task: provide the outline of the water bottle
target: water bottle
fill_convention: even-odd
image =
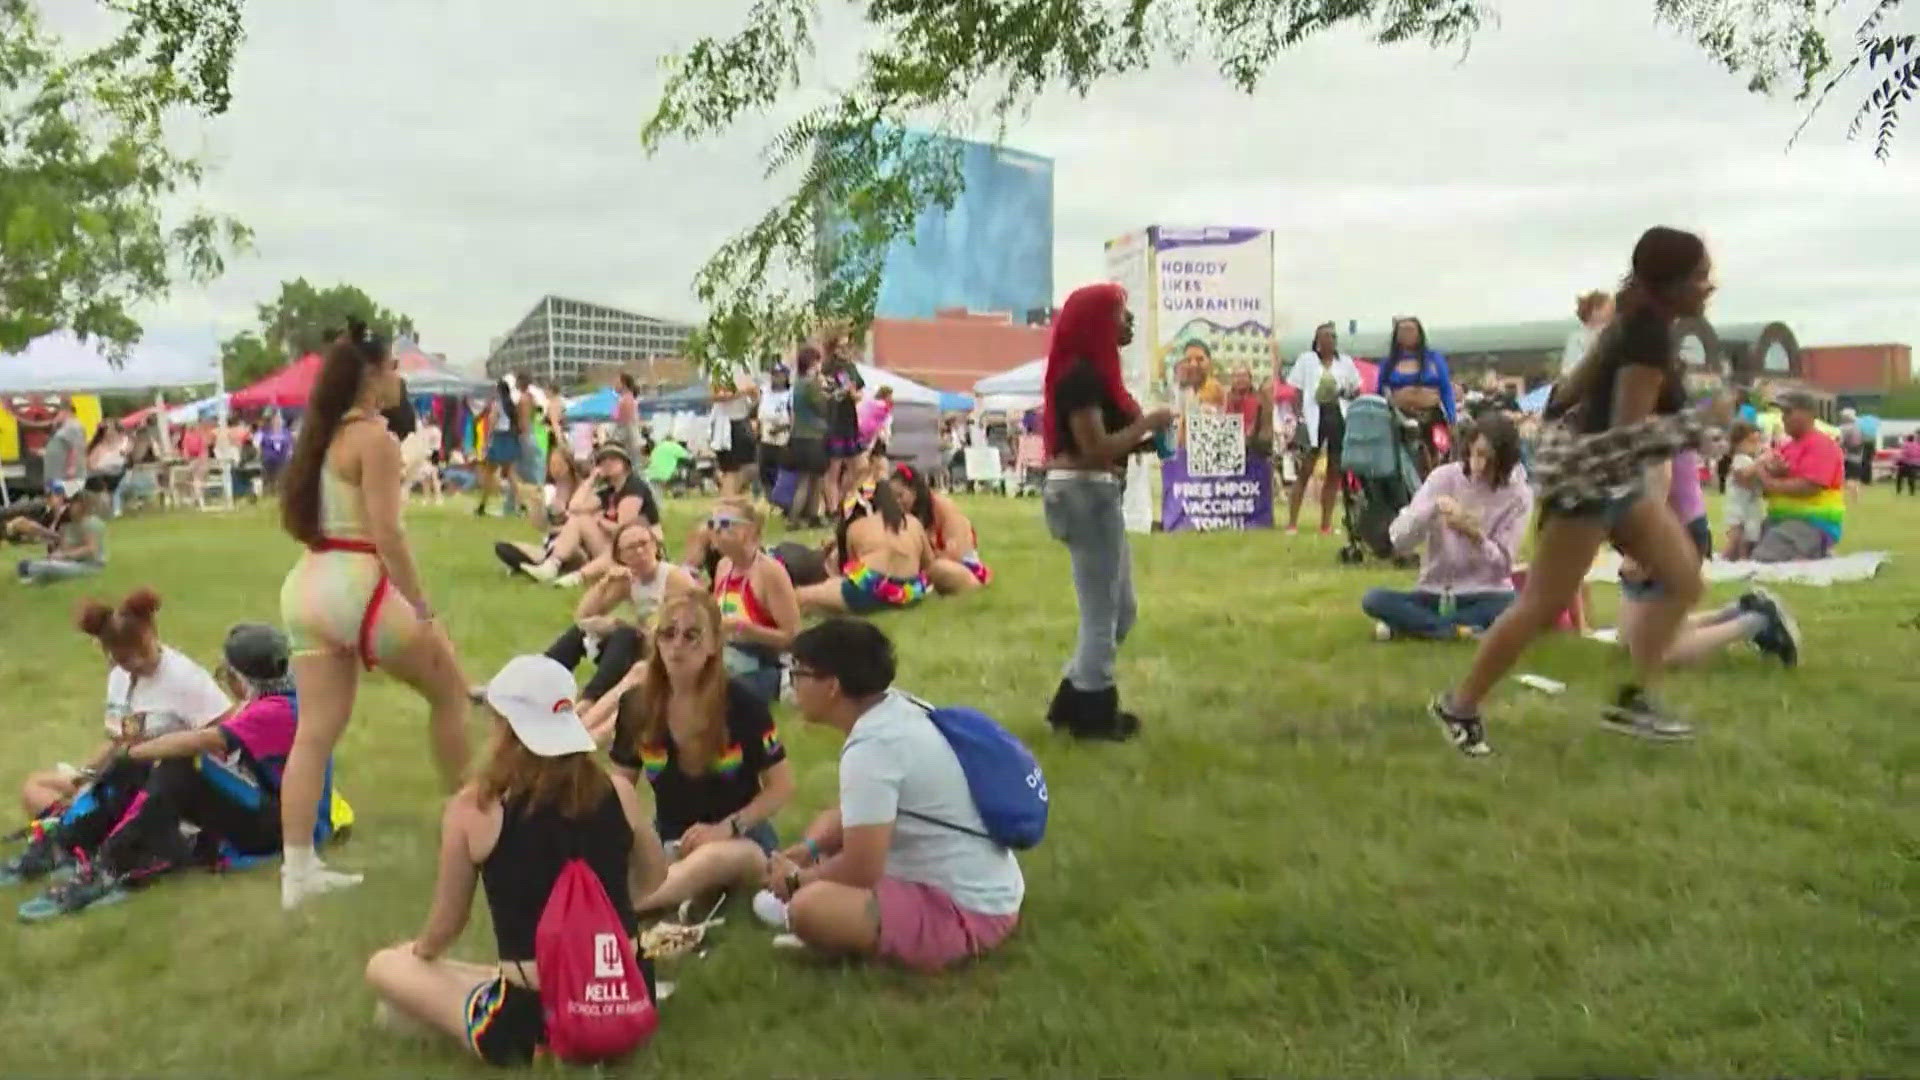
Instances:
[[[1160,459],[1164,461],[1173,459],[1177,455],[1169,428],[1162,428],[1154,432],[1152,439],[1153,446]]]
[[[1451,620],[1454,616],[1456,607],[1454,594],[1451,589],[1444,589],[1441,594],[1439,608],[1439,615],[1444,620]]]

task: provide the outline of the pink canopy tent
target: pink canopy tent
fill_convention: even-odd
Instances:
[[[305,407],[323,359],[317,354],[309,354],[253,385],[233,393],[229,400],[229,408],[239,410],[273,407],[282,408]]]

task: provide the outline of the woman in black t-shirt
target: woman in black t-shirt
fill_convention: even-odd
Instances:
[[[622,699],[610,756],[617,774],[634,780],[643,774],[653,789],[657,830],[668,843],[672,862],[664,884],[635,904],[641,912],[667,910],[711,890],[756,885],[764,878],[766,856],[778,846],[771,820],[793,795],[794,779],[767,705],[746,688],[728,679],[722,652],[725,642],[718,603],[705,593],[677,593],[663,601],[655,622],[653,645],[642,684]]]
[[[1616,314],[1584,359],[1560,381],[1548,402],[1532,475],[1542,512],[1532,565],[1519,598],[1484,635],[1468,676],[1449,693],[1432,699],[1428,710],[1458,749],[1474,757],[1489,753],[1479,712],[1481,702],[1530,644],[1568,608],[1602,544],[1609,540],[1654,576],[1653,605],[1630,652],[1636,671],[1603,717],[1611,727],[1643,737],[1668,740],[1690,738],[1691,727],[1665,714],[1646,693],[1684,619],[1703,591],[1695,548],[1684,527],[1666,506],[1665,481],[1676,451],[1701,444],[1706,430],[1687,408],[1681,365],[1670,334],[1675,319],[1700,316],[1713,289],[1710,260],[1702,240],[1690,233],[1659,227],[1646,231],[1634,249],[1631,269],[1616,300]]]
[[[1163,407],[1143,412],[1123,387],[1118,349],[1132,340],[1133,328],[1123,289],[1105,283],[1078,289],[1064,303],[1053,326],[1045,379],[1042,431],[1048,463],[1043,502],[1049,532],[1068,548],[1080,616],[1075,650],[1047,713],[1050,724],[1080,738],[1126,740],[1139,733],[1140,719],[1120,710],[1114,670],[1118,646],[1130,632],[1137,615],[1122,507],[1126,461],[1152,433],[1167,428],[1172,413]]]

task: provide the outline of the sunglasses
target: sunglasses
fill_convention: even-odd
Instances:
[[[728,516],[713,516],[708,519],[707,524],[708,529],[712,531],[723,531],[733,526],[746,523],[743,518]]]

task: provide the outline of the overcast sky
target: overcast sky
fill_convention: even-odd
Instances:
[[[1637,232],[1655,222],[1698,228],[1710,239],[1719,269],[1718,322],[1785,319],[1806,344],[1920,339],[1920,143],[1915,135],[1886,166],[1843,134],[1856,94],[1837,101],[1789,152],[1798,106],[1755,98],[1673,32],[1652,24],[1649,0],[1511,0],[1465,59],[1412,47],[1383,51],[1351,33],[1320,39],[1288,56],[1256,96],[1239,95],[1204,67],[1168,68],[1106,85],[1088,99],[1049,98],[1007,141],[1056,159],[1055,280],[1061,292],[1102,275],[1101,242],[1148,223],[1266,225],[1277,230],[1276,296],[1285,327],[1419,312],[1431,327],[1566,316],[1575,292],[1617,279]],[[738,26],[744,0],[336,0],[327,4],[251,2],[230,114],[181,132],[212,167],[199,201],[250,223],[259,245],[211,289],[184,289],[149,316],[150,339],[194,347],[243,328],[282,278],[351,282],[418,320],[427,347],[471,363],[547,292],[673,317],[697,318],[690,276],[716,244],[765,208],[780,188],[761,179],[756,157],[772,120],[648,159],[637,137],[661,84],[658,57],[701,36]],[[837,0],[825,0],[834,12],[814,87],[839,79],[861,39]]]

